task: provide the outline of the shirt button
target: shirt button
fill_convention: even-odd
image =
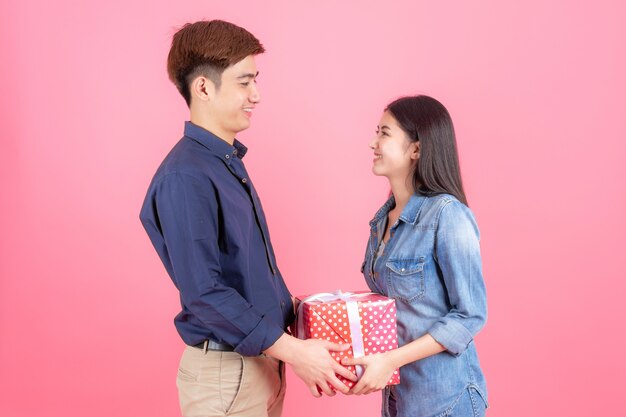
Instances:
[[[244,177],[241,181],[243,182],[241,183],[245,183],[243,184],[247,183],[247,179],[245,178]]]
[[[233,155],[237,155],[238,151],[235,149],[234,151],[233,149],[233,153],[232,151]]]

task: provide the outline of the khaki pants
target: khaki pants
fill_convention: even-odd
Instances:
[[[177,384],[182,415],[186,417],[211,417],[224,416],[247,417],[277,417],[281,415],[285,391],[285,378],[284,363],[264,355],[256,357],[245,357],[234,352],[208,351],[188,346],[182,356],[177,377]]]

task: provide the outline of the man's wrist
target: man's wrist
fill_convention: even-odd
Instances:
[[[299,340],[293,337],[286,333],[283,333],[274,344],[265,350],[264,353],[269,356],[273,357],[287,363],[292,363],[294,354],[297,354],[297,343]]]

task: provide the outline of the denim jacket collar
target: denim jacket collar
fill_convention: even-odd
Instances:
[[[382,219],[387,216],[389,211],[395,206],[395,197],[391,194],[389,198],[382,207],[378,210],[369,224],[370,224],[371,229],[374,229],[381,220]]]
[[[417,193],[412,195],[403,210],[399,218],[403,222],[413,225],[416,223],[422,205],[427,198],[425,195]],[[395,199],[392,194],[385,203],[377,212],[369,224],[372,229],[376,227],[380,220],[387,216],[389,212],[395,205]]]
[[[420,213],[421,206],[428,197],[422,194],[415,193],[417,194],[412,195],[409,201],[403,210],[399,218],[401,220],[414,226]]]
[[[184,135],[200,143],[219,157],[230,166],[230,158],[236,155],[239,159],[243,158],[247,151],[247,147],[236,139],[234,141],[233,145],[231,145],[207,130],[188,121],[185,121]]]

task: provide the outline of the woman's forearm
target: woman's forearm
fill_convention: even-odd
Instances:
[[[436,354],[446,350],[446,348],[435,340],[430,334],[427,333],[414,341],[397,349],[387,352],[390,359],[397,369],[405,365],[425,358]]]

